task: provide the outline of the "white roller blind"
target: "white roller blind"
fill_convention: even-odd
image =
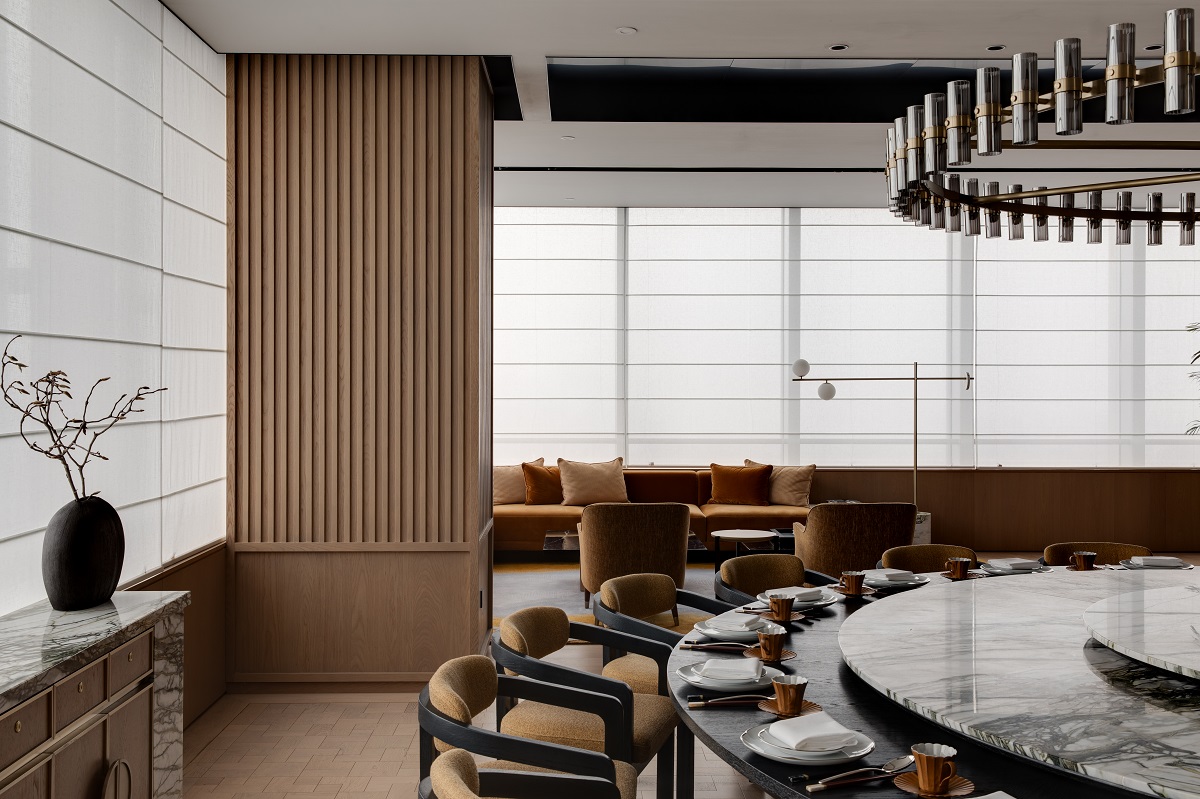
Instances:
[[[545,456],[600,460],[622,455],[633,465],[696,465],[754,460],[834,466],[908,466],[912,457],[912,382],[841,382],[829,403],[816,398],[816,385],[792,383],[788,365],[799,356],[810,360],[815,376],[909,376],[916,360],[922,375],[977,375],[977,384],[923,382],[919,391],[922,466],[1199,466],[1200,442],[1183,434],[1200,409],[1188,361],[1200,342],[1185,326],[1200,319],[1200,285],[1193,251],[1173,243],[1147,249],[1140,227],[1128,247],[973,239],[911,227],[876,209],[497,209],[496,447],[498,464]]]

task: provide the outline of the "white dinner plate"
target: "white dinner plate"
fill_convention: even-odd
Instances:
[[[1002,576],[1026,574],[1039,573],[1048,573],[1054,570],[1048,566],[1043,566],[1030,570],[1023,570],[1005,569],[1001,567],[994,566],[985,562],[980,565],[981,570],[993,575]]]
[[[707,678],[697,673],[703,663],[696,663],[686,665],[678,669],[676,673],[683,680],[697,687],[724,692],[738,692],[771,687],[773,677],[784,674],[780,669],[764,666],[761,678],[757,681],[745,681],[739,682]]]
[[[867,585],[878,590],[901,589],[915,588],[929,583],[929,577],[922,575],[915,575],[914,580],[890,580],[883,578],[866,578],[863,582]]]
[[[875,742],[862,733],[855,733],[858,740],[853,746],[831,752],[801,752],[790,748],[777,746],[764,739],[763,733],[769,731],[770,723],[748,729],[741,737],[743,744],[749,749],[769,759],[783,763],[827,766],[848,763],[866,756],[875,749]]]
[[[793,610],[802,611],[808,609],[813,609],[831,605],[841,600],[841,595],[822,587],[822,596],[820,600],[803,602],[799,601],[795,601],[793,605]],[[757,600],[768,605],[770,602],[769,593],[765,592],[757,595]]]
[[[715,628],[708,624],[708,620],[703,620],[695,623],[693,630],[704,637],[718,640],[738,642],[758,642],[758,630],[753,630],[741,632]],[[765,626],[759,629],[770,629]],[[784,631],[781,627],[778,631]]]
[[[1153,570],[1189,570],[1195,567],[1191,564],[1187,564],[1180,566],[1147,566],[1139,565],[1130,560],[1121,560],[1120,564],[1128,569],[1135,570],[1140,570],[1144,569]]]

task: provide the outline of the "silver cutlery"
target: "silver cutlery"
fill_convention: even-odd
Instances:
[[[914,756],[910,754],[892,759],[881,766],[862,768],[824,778],[816,783],[804,786],[810,793],[842,785],[870,781],[892,776],[907,769],[915,760]],[[794,782],[799,779],[789,779]]]

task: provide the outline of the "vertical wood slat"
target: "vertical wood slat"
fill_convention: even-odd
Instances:
[[[490,305],[490,219],[490,98],[479,60],[465,57],[247,55],[231,59],[229,72],[230,340],[230,539],[236,542],[402,542],[438,544],[473,541],[481,532],[490,476],[481,465],[490,453]]]

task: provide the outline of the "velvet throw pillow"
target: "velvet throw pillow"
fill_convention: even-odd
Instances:
[[[522,463],[521,467],[525,486],[525,505],[538,505],[561,504],[563,497],[559,469],[555,467],[547,467],[531,463]]]
[[[771,465],[751,466],[724,466],[711,463],[712,491],[711,504],[751,505],[764,506],[770,504],[769,499],[770,480],[772,469]]]
[[[623,458],[619,457],[610,462],[598,463],[575,462],[562,459],[558,460],[563,495],[562,504],[583,506],[600,502],[629,502],[623,475]]]
[[[524,504],[526,499],[526,487],[521,464],[507,466],[493,466],[493,505],[512,504]],[[544,465],[544,457],[528,463],[538,466]]]
[[[771,505],[808,506],[812,482],[816,467],[814,463],[806,466],[774,466],[771,473],[768,498]],[[746,458],[745,466],[758,466],[762,465]]]

